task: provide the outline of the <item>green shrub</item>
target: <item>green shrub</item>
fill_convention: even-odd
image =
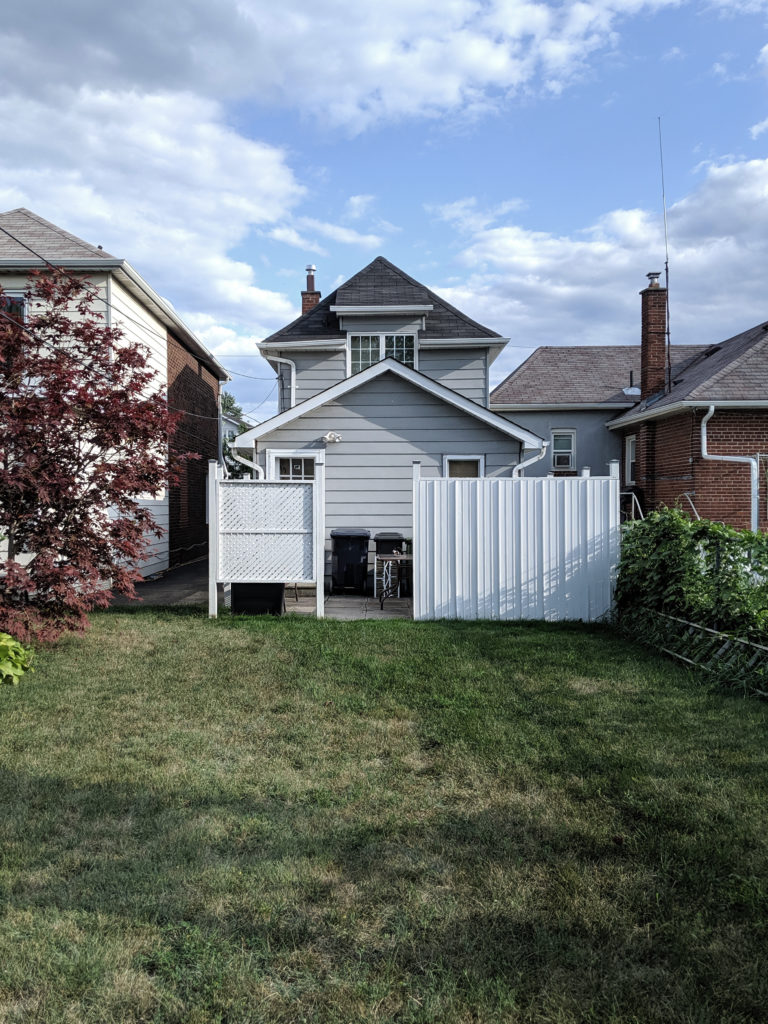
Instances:
[[[7,633],[0,632],[0,684],[9,684],[16,685],[24,673],[29,670],[33,670],[31,664],[31,651]]]
[[[682,510],[665,508],[651,513],[643,520],[627,523],[624,528],[616,592],[618,618],[636,619],[648,612],[659,612],[764,643],[768,634],[768,535],[735,529],[706,520],[691,520]]]

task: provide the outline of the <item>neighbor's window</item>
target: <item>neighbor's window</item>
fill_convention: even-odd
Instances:
[[[481,456],[444,456],[443,463],[443,475],[450,478],[478,478],[484,475],[484,458]]]
[[[416,337],[412,334],[374,334],[370,335],[350,335],[350,369],[351,375],[357,373],[385,358],[393,358],[411,368],[415,368]]]
[[[567,470],[575,469],[575,433],[572,431],[552,431],[552,465],[554,469]]]
[[[25,323],[25,299],[23,295],[8,293],[3,293],[0,297],[0,311],[3,315],[0,319],[7,324],[9,318],[21,323]]]
[[[625,483],[630,484],[635,484],[636,462],[636,435],[628,435],[625,440]]]
[[[315,476],[315,462],[314,458],[294,457],[278,457],[276,461],[278,479],[283,480],[298,481],[313,480]]]

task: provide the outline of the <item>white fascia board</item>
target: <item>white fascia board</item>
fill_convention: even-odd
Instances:
[[[583,410],[593,411],[616,412],[626,409],[631,409],[635,403],[608,404],[602,403],[524,403],[511,404],[490,402],[490,408],[495,411],[500,412],[572,411],[577,412]]]
[[[387,358],[332,386],[292,408],[267,420],[236,438],[234,444],[238,447],[249,447],[263,437],[283,427],[299,417],[339,398],[374,379],[386,372],[391,372],[424,391],[511,437],[519,440],[524,448],[541,448],[543,439],[464,397],[443,385],[391,358]]]
[[[449,338],[438,338],[420,339],[419,343],[421,348],[442,348],[448,345],[460,347],[497,347],[502,348],[508,343],[510,339],[497,337],[491,338],[465,338],[451,337]]]
[[[334,350],[346,347],[346,340],[336,337],[331,339],[289,341],[283,342],[259,343],[257,347],[259,351],[265,358],[269,358],[269,352],[278,353],[285,350],[301,351],[313,349],[322,350]]]
[[[768,400],[720,400],[707,398],[703,399],[682,401],[656,409],[644,410],[630,417],[622,418],[621,422],[607,423],[608,428],[613,430],[625,428],[648,420],[661,418],[688,410],[701,409],[706,409],[712,404],[718,409],[768,409]]]
[[[401,314],[406,313],[415,313],[422,314],[430,312],[434,309],[433,305],[393,305],[381,306],[377,305],[363,306],[342,306],[334,305],[330,306],[330,311],[348,315],[367,315],[372,314],[395,313]]]

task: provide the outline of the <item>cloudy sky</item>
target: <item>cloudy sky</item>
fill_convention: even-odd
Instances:
[[[513,341],[494,367],[498,381],[540,344],[634,344],[639,335],[639,292],[647,271],[664,269],[658,127],[661,116],[669,229],[672,340],[681,343],[721,340],[768,317],[768,0],[386,0],[181,0],[113,5],[93,0],[27,0],[0,29],[0,120],[5,126],[0,158],[0,210],[26,207],[130,262],[172,304],[233,373],[231,389],[255,421],[274,413],[274,377],[254,343],[297,315],[306,262],[317,263],[317,287],[325,294],[380,254]]]

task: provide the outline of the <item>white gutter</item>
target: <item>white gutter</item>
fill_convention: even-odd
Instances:
[[[702,458],[706,460],[732,462],[750,465],[751,479],[751,530],[756,533],[759,528],[759,466],[757,457],[747,456],[713,455],[707,452],[707,424],[714,414],[716,409],[715,405],[711,404],[701,423],[701,442]]]
[[[549,442],[543,442],[541,450],[535,455],[513,467],[512,474],[512,478],[519,478],[520,474],[520,471],[542,459],[546,456],[549,445]]]
[[[623,415],[620,420],[609,421],[606,425],[610,430],[619,430],[641,422],[687,411],[699,409],[703,407],[702,399],[697,400],[685,400],[666,405],[656,410],[655,404],[640,411],[634,415]],[[748,399],[746,400],[717,400],[717,409],[768,409],[768,401],[761,399]]]
[[[296,366],[295,362],[284,357],[269,355],[266,357],[270,362],[287,364],[290,368],[291,372],[290,391],[290,407],[293,408],[296,403]]]

